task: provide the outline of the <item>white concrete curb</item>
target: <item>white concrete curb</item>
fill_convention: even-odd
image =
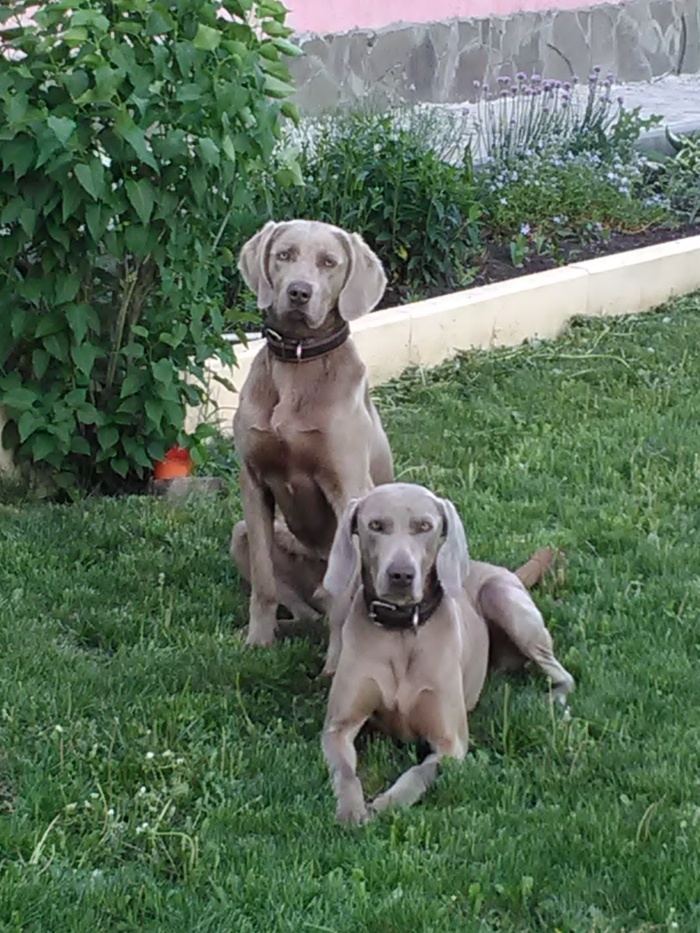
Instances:
[[[700,289],[700,235],[566,266],[374,313],[352,324],[352,334],[367,369],[370,385],[379,385],[396,377],[411,366],[433,367],[464,350],[516,345],[528,339],[558,337],[573,317],[635,314],[648,311],[675,297]],[[237,406],[237,395],[214,381],[211,392],[219,407],[217,412],[191,411],[187,426],[191,430],[202,419],[215,420],[224,434],[231,434],[233,414]],[[238,390],[247,377],[252,361],[265,342],[255,339],[246,348],[238,347],[236,368],[232,369],[212,361],[211,371],[224,375]]]

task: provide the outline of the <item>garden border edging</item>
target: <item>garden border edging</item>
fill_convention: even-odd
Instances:
[[[435,367],[462,351],[517,345],[530,338],[549,339],[559,336],[574,317],[623,315],[647,312],[673,298],[700,289],[700,235],[572,264],[373,313],[351,324],[352,335],[367,369],[370,386],[377,386],[401,375],[408,367]],[[212,360],[208,371],[228,378],[239,391],[264,340],[255,339],[245,347],[237,347],[237,365],[232,369]],[[222,434],[232,434],[232,417],[237,407],[237,393],[214,381],[210,391],[218,406],[215,419]],[[198,422],[212,419],[212,411],[192,408],[188,414],[186,429],[192,430]]]

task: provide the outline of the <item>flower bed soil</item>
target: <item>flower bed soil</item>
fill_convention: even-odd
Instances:
[[[655,227],[635,233],[612,233],[607,241],[589,244],[571,243],[562,244],[559,256],[529,256],[520,269],[513,266],[508,245],[491,242],[486,243],[474,280],[465,288],[474,287],[516,278],[584,260],[605,256],[693,236],[700,235],[700,223],[672,227]],[[376,310],[395,307],[412,299],[407,290],[400,286],[390,286]],[[436,286],[426,290],[424,297],[436,297],[455,290]]]

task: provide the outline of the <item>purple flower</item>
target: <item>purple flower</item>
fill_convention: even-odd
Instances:
[[[568,81],[563,83],[562,87],[565,92],[570,92],[572,86],[570,82],[569,83]]]
[[[481,83],[480,81],[475,79],[473,82],[473,86],[477,89],[481,88]]]
[[[622,96],[618,96],[617,99],[617,103],[620,105],[622,105],[624,101],[624,99]]]
[[[518,72],[516,76],[518,81],[525,81],[527,77],[525,73],[521,71],[522,72]]]
[[[533,84],[537,84],[541,82],[542,81],[542,77],[540,75],[535,73],[531,77],[531,81]]]
[[[594,66],[593,71],[594,74],[597,75],[601,73],[601,67],[599,66]]]
[[[615,79],[615,77],[614,73],[610,72],[606,75],[606,80],[608,80],[612,83],[614,83]]]
[[[530,233],[530,225],[527,223],[523,223],[520,228],[520,234],[524,236],[528,236]]]
[[[509,96],[509,90],[506,88],[505,88],[500,91],[500,95],[501,97],[505,97]]]
[[[511,80],[512,79],[508,76],[503,75],[498,77],[498,82],[505,85],[510,84]]]
[[[579,79],[578,76],[574,75],[572,78],[572,83],[573,85],[577,85],[579,83]]]
[[[513,97],[517,97],[519,90],[518,86],[514,85],[513,85],[510,90],[511,94]]]

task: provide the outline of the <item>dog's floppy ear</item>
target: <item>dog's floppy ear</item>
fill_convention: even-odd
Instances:
[[[380,260],[357,233],[348,234],[344,233],[343,238],[349,261],[349,272],[338,300],[338,309],[342,318],[347,321],[354,320],[371,311],[380,300],[386,288],[387,280]]]
[[[281,225],[274,221],[270,221],[243,245],[239,256],[238,268],[246,284],[256,294],[259,308],[264,310],[272,304],[274,299],[274,294],[271,283],[268,277],[267,260],[273,236]]]
[[[348,587],[357,570],[358,556],[353,536],[357,530],[357,510],[360,499],[352,499],[346,508],[338,525],[330,553],[326,572],[323,582],[324,589],[333,596],[340,596]]]
[[[437,555],[436,566],[438,578],[446,594],[455,598],[460,595],[469,570],[469,558],[467,540],[462,522],[452,502],[446,499],[440,499],[443,512],[444,530],[444,540]]]

